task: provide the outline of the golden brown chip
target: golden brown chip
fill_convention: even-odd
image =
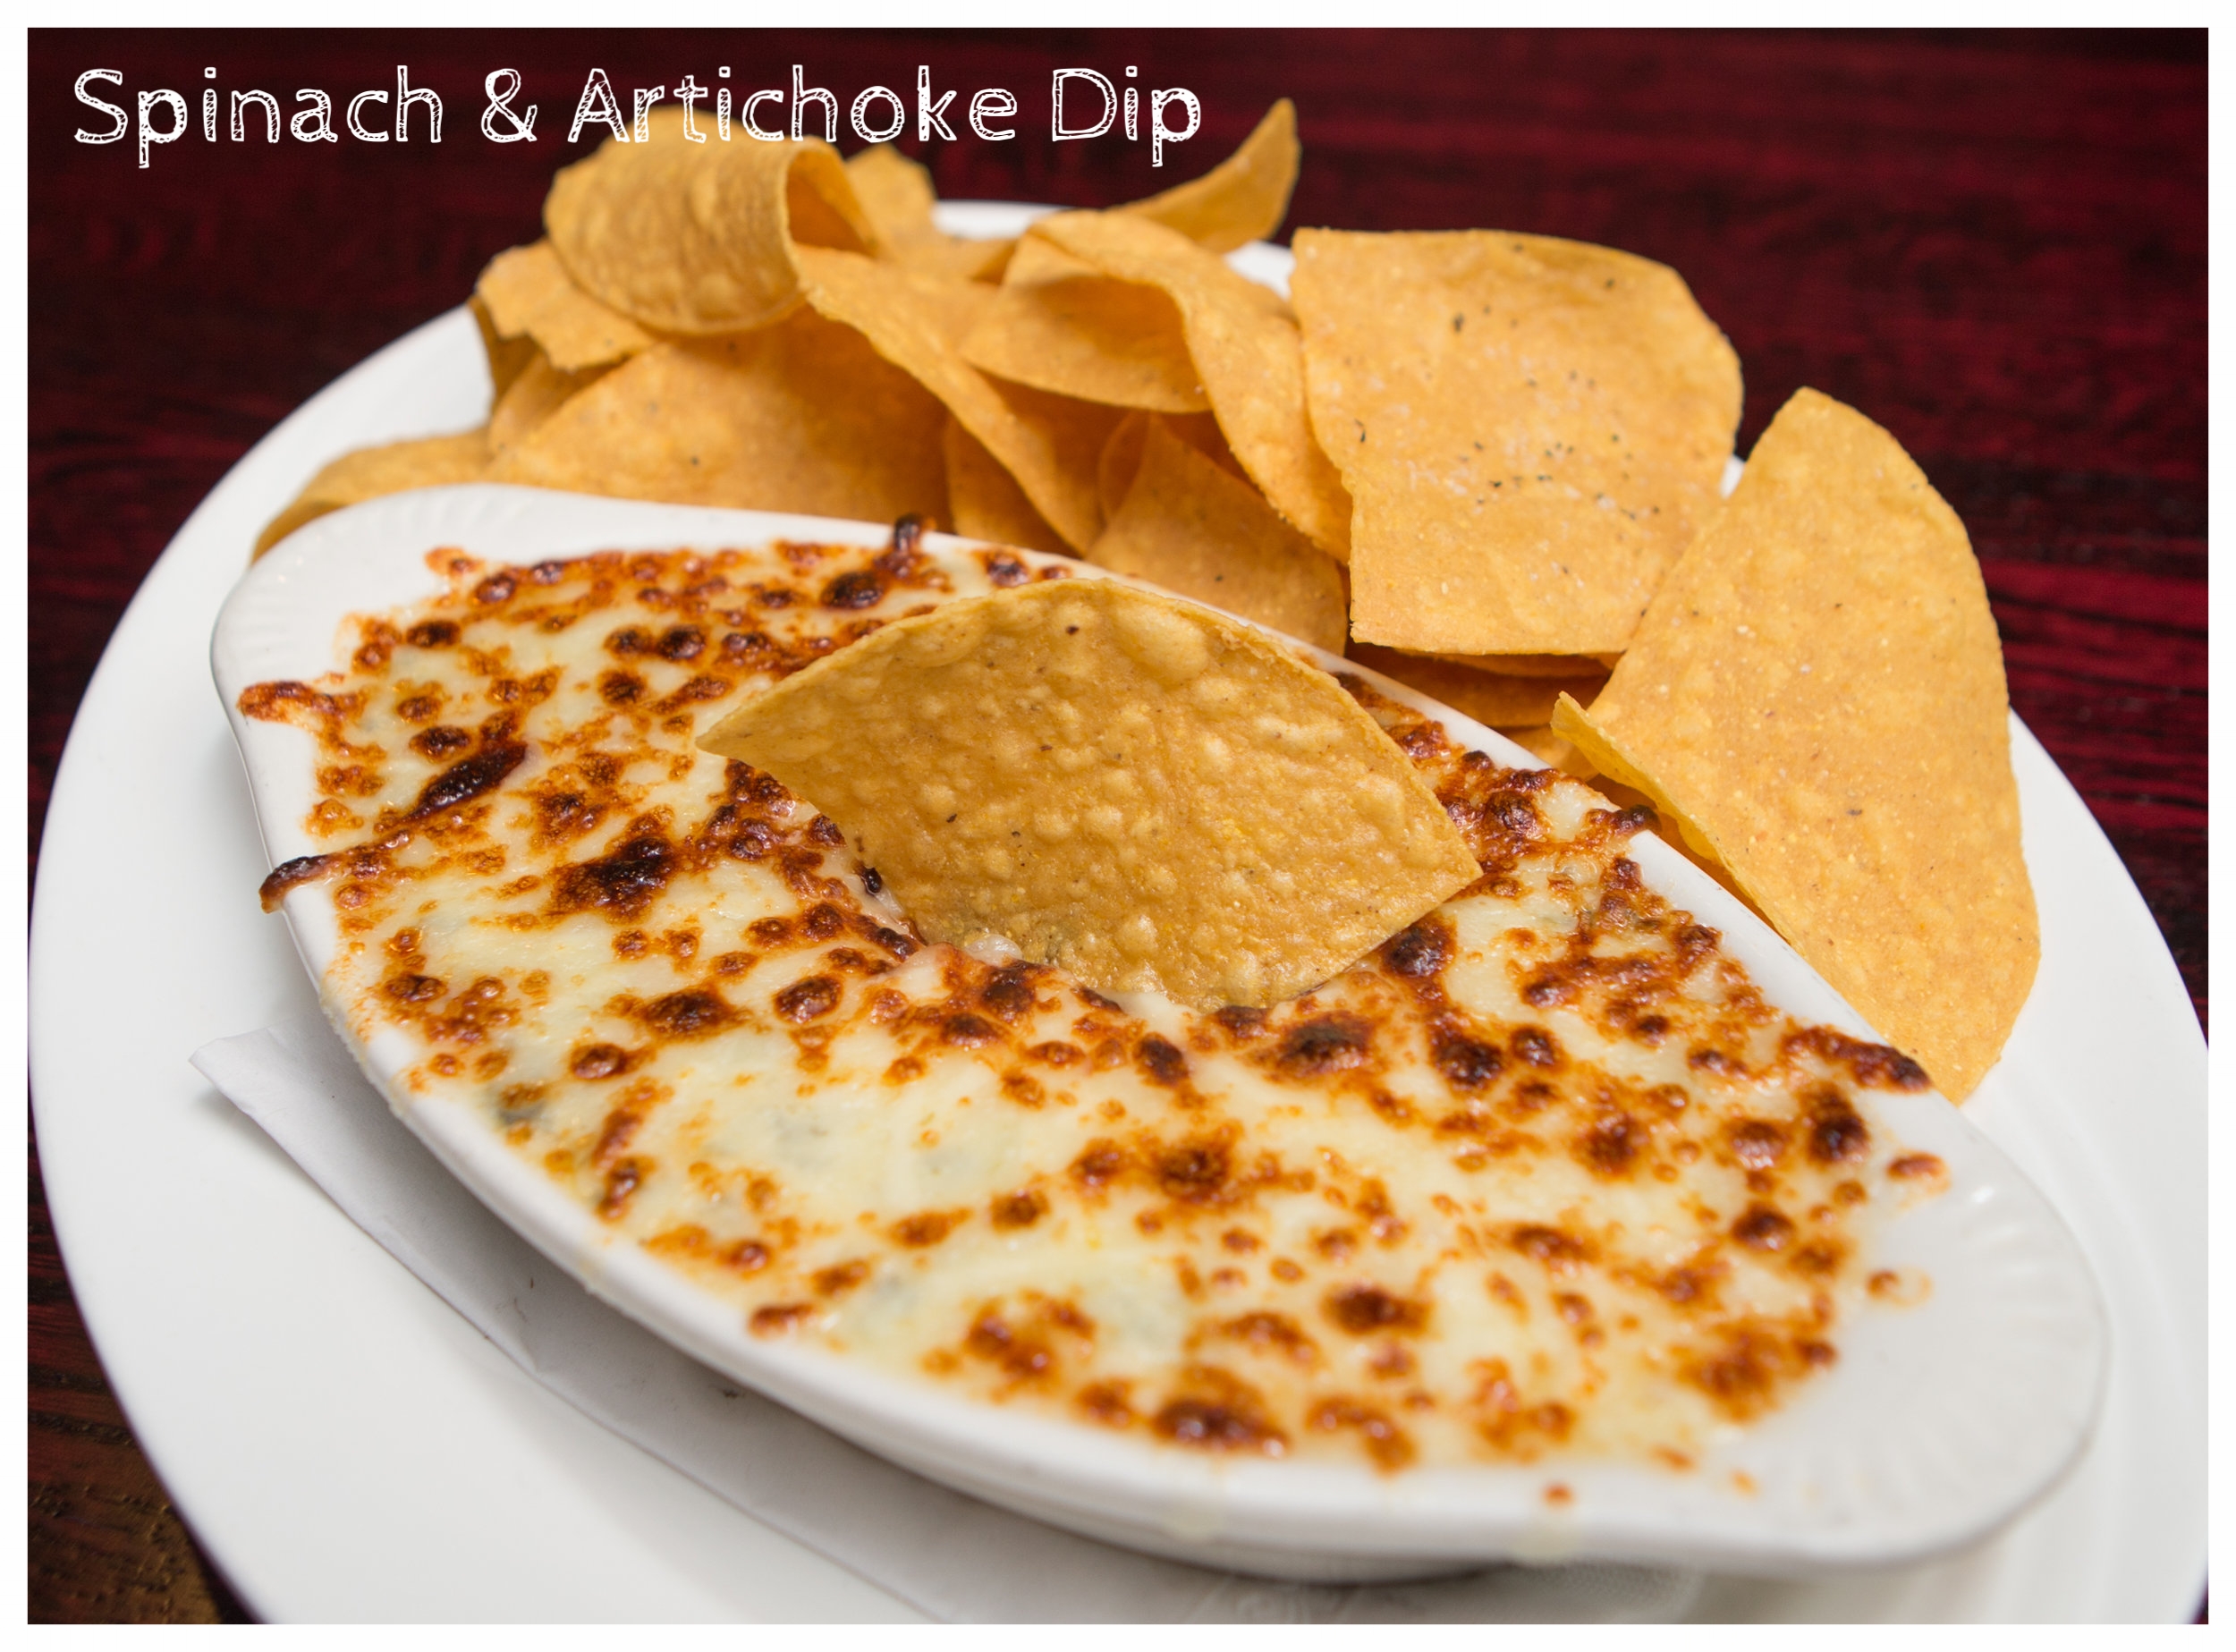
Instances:
[[[609,138],[593,156],[557,173],[545,205],[545,220],[551,244],[577,286],[648,327],[688,335],[733,333],[761,326],[784,316],[802,296],[792,258],[794,243],[875,252],[879,244],[836,153],[822,142],[686,141],[681,109],[652,112],[647,141],[623,144]]]
[[[332,462],[317,473],[292,503],[266,526],[255,542],[251,558],[258,557],[296,529],[330,512],[394,493],[483,479],[489,460],[487,429],[479,428],[466,432],[411,440],[358,450]]]
[[[964,356],[986,372],[1050,392],[1117,406],[1173,412],[1202,412],[1209,406],[1190,358],[1177,307],[1159,288],[1112,279],[1045,241],[1028,236],[1008,264],[996,300],[963,343]]]
[[[1313,427],[1354,499],[1353,635],[1416,652],[1469,655],[1609,653],[1622,651],[1664,572],[1713,510],[1741,405],[1737,357],[1673,270],[1631,255],[1576,242],[1495,232],[1368,234],[1309,230],[1296,235],[1292,294],[1303,328]]]
[[[804,310],[773,326],[733,339],[669,342],[633,358],[573,397],[491,467],[491,479],[623,497],[783,511],[886,522],[910,512],[944,521],[946,513],[939,434],[944,416],[936,402],[882,359],[853,331]]]
[[[1564,677],[1505,674],[1431,657],[1415,656],[1354,640],[1348,650],[1349,657],[1427,694],[1487,726],[1505,730],[1548,724],[1558,699],[1564,691],[1588,706],[1607,679],[1607,673],[1595,669]]]
[[[1083,549],[1101,529],[1096,470],[1104,442],[1121,414],[1114,409],[993,382],[964,360],[958,346],[995,296],[990,288],[849,253],[802,247],[795,254],[813,306],[819,313],[858,331],[884,357],[930,391],[1014,478],[1038,513],[1075,549]]]
[[[611,370],[610,365],[572,373],[556,369],[541,350],[534,347],[525,367],[495,402],[487,435],[492,460],[520,444],[570,399]]]
[[[1462,839],[1410,762],[1333,679],[1253,628],[1199,607],[1099,579],[1027,585],[898,622],[791,676],[721,721],[699,743],[770,773],[837,821],[928,937],[961,945],[1004,936],[1030,959],[1059,964],[1102,990],[1160,989],[1194,1007],[1272,1004],[1324,980],[1479,875]]]
[[[1241,469],[1226,445],[1215,419],[1208,414],[1154,415],[1139,411],[1128,413],[1111,431],[1097,462],[1097,494],[1105,522],[1121,509],[1139,469],[1151,419],[1161,419],[1166,428],[1232,476],[1248,481]]]
[[[1235,152],[1204,176],[1115,210],[1143,216],[1174,229],[1213,251],[1226,252],[1274,233],[1284,216],[1296,181],[1300,157],[1293,103],[1281,98]]]
[[[954,532],[964,537],[1068,555],[1069,548],[1033,506],[1013,478],[952,414],[946,421],[943,440],[950,516]]]
[[[1315,439],[1306,411],[1304,369],[1297,325],[1280,296],[1235,273],[1217,256],[1158,223],[1110,213],[1070,213],[1038,221],[1027,239],[1045,239],[1119,280],[1157,286],[1169,295],[1181,311],[1189,352],[1225,441],[1250,479],[1284,519],[1340,562],[1349,558],[1351,502],[1336,472]]]
[[[492,384],[492,403],[497,402],[539,352],[533,339],[524,335],[508,338],[499,333],[484,300],[477,293],[469,297],[468,308],[477,325]]]
[[[932,216],[936,195],[928,169],[902,155],[888,142],[869,146],[843,163],[859,205],[874,227],[880,241],[890,249],[941,238]]]
[[[1961,522],[1890,435],[1851,409],[1805,389],[1784,407],[1757,444],[1741,485],[1664,581],[1625,657],[1589,712],[1564,702],[1553,722],[1607,777],[1646,792],[1699,852],[1714,857],[1775,928],[1882,1035],[1918,1059],[1952,1100],[1968,1095],[1995,1062],[2028,995],[2039,957],[2037,916],[2023,858],[2001,651],[1980,573]]]
[[[615,363],[650,346],[658,341],[630,318],[591,297],[574,284],[547,240],[500,253],[482,272],[474,293],[497,337],[505,341],[525,339],[541,349],[555,368],[563,372],[580,372]]]
[[[933,216],[936,194],[928,170],[885,143],[865,148],[845,161],[845,169],[858,200],[888,256],[932,273],[965,280],[998,281],[1015,241],[971,240],[948,235],[937,228]]]
[[[1264,624],[1332,652],[1342,653],[1347,629],[1345,592],[1338,565],[1282,521],[1248,483],[1228,473],[1155,419],[1149,422],[1139,468],[1123,504],[1086,555],[1097,565],[1139,578]]]

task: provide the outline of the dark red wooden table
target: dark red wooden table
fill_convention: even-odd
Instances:
[[[631,84],[783,82],[795,62],[843,98],[873,82],[909,90],[921,62],[946,86],[1012,88],[1026,108],[1015,142],[938,144],[928,157],[943,194],[1109,205],[1203,170],[1283,94],[1297,100],[1307,159],[1290,223],[1368,229],[1506,227],[1608,242],[1674,265],[1739,348],[1749,384],[1741,452],[1794,388],[1808,383],[1868,412],[1904,442],[1969,527],[2001,625],[2014,704],[2084,795],[2143,891],[2204,1017],[2206,981],[2206,47],[2203,33],[2067,36],[927,33],[388,34],[32,33],[30,57],[30,839],[34,868],[48,786],[82,690],[124,603],[188,512],[250,445],[312,392],[382,343],[462,300],[488,256],[535,236],[547,175],[571,157],[563,127],[591,65]],[[30,1195],[30,1614],[36,1620],[238,1618],[241,1610],[172,1513],[103,1380],[47,1220],[33,1142]],[[383,145],[200,141],[198,129],[139,169],[135,145],[81,146],[72,82],[90,67],[121,71],[125,104],[144,89],[268,88],[292,113],[294,90],[392,88],[398,63],[445,100],[444,141]],[[1204,132],[1153,173],[1145,143],[1047,141],[1045,109],[1052,69],[1091,65],[1120,80],[1130,64],[1144,87],[1188,86],[1203,100]],[[483,75],[510,64],[542,108],[536,143],[493,146],[478,131]]]

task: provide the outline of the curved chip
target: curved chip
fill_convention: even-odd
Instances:
[[[1035,223],[1027,239],[1046,240],[1119,281],[1155,285],[1168,294],[1180,311],[1189,353],[1227,445],[1253,482],[1284,519],[1338,561],[1349,560],[1351,504],[1336,470],[1316,440],[1307,412],[1304,363],[1297,324],[1281,297],[1233,271],[1219,257],[1161,224],[1114,213],[1060,214]]]
[[[1148,218],[1174,229],[1214,252],[1227,252],[1273,233],[1283,220],[1301,162],[1294,105],[1285,97],[1277,102],[1234,153],[1203,176],[1115,210]]]
[[[1018,386],[998,386],[963,358],[959,345],[995,298],[986,285],[835,250],[801,248],[796,258],[816,311],[858,332],[885,359],[930,391],[1013,478],[1036,511],[1073,549],[1083,549],[1101,529],[1096,471],[1104,442],[1122,415],[1117,410]]]
[[[490,326],[499,339],[528,338],[539,347],[554,369],[569,374],[611,365],[652,346],[658,339],[625,315],[591,297],[574,284],[547,240],[500,252],[481,273],[474,294],[485,309]]]
[[[1154,286],[1112,279],[1040,238],[1028,237],[1019,243],[994,302],[964,340],[963,353],[974,365],[993,375],[1057,394],[1121,407],[1167,412],[1203,412],[1210,407],[1189,352],[1180,314],[1169,295]]]
[[[822,142],[691,142],[684,139],[682,110],[653,112],[645,141],[624,143],[610,138],[593,156],[557,173],[544,208],[550,242],[575,284],[597,300],[663,332],[703,335],[743,331],[779,318],[800,300],[800,284],[792,262],[793,243],[875,252],[879,243],[835,151]]]
[[[804,310],[776,325],[737,338],[669,342],[633,358],[566,401],[496,458],[488,479],[617,496],[885,521],[912,513],[944,518],[945,490],[939,440],[940,406],[905,375],[886,363],[853,331]]]
[[[769,773],[834,819],[928,937],[962,945],[1002,936],[1030,960],[1057,963],[1104,991],[1162,990],[1189,1005],[1270,1004],[1318,984],[1475,879],[1479,870],[1458,831],[1404,754],[1334,681],[1240,621],[1107,580],[1043,580],[895,623],[796,674],[723,719],[699,745]]]
[[[1551,724],[1606,776],[1642,792],[1679,825],[1690,848],[1716,860],[1782,935],[1886,1038],[1918,1060],[1951,1099],[1967,1096],[1995,1062],[2028,995],[2039,958],[2037,915],[2023,857],[2000,643],[1978,563],[1960,521],[1889,433],[1842,404],[1806,388],[1791,398],[1759,440],[1738,488],[1664,582],[1627,653],[1589,711],[1564,700]]]

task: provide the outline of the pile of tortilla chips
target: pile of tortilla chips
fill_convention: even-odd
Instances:
[[[1499,230],[1385,234],[1300,230],[1290,296],[1238,275],[1224,256],[1281,225],[1300,162],[1293,109],[1285,99],[1211,173],[1145,201],[1042,217],[1015,241],[960,241],[937,228],[928,173],[885,145],[843,160],[824,143],[690,140],[676,113],[560,172],[545,205],[546,239],[493,259],[471,297],[495,392],[485,428],[348,454],[321,471],[258,539],[258,552],[322,513],[402,488],[480,479],[630,497],[884,521],[914,513],[970,536],[1087,559],[1351,657],[1509,734],[1548,761],[1656,804],[1680,845],[1759,911],[1885,1034],[1961,1097],[1993,1063],[2030,985],[2039,949],[2019,838],[2000,649],[1964,530],[1886,432],[1810,391],[1788,404],[1732,498],[1720,496],[1741,406],[1738,357],[1673,269],[1616,250]]]

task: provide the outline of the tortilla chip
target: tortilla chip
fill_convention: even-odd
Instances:
[[[1556,703],[1564,691],[1588,706],[1607,680],[1606,672],[1595,670],[1565,677],[1503,674],[1432,657],[1415,656],[1354,640],[1348,650],[1349,657],[1427,694],[1485,725],[1503,730],[1549,724]]]
[[[900,621],[792,675],[733,712],[699,740],[702,748],[766,770],[832,818],[928,937],[963,945],[1003,936],[1032,961],[1057,963],[1102,991],[1160,989],[1196,1008],[1275,1003],[1322,981],[1478,877],[1466,844],[1411,763],[1336,682],[1255,629],[1191,605],[1102,580],[1040,581]]]
[[[1097,495],[1105,521],[1119,512],[1138,472],[1150,423],[1160,419],[1167,429],[1238,480],[1248,480],[1220,434],[1215,419],[1207,414],[1182,415],[1154,415],[1138,411],[1129,413],[1110,433],[1097,463]]]
[[[499,338],[532,341],[559,371],[576,372],[613,365],[659,342],[627,316],[598,301],[575,285],[547,240],[500,253],[482,272],[474,293]]]
[[[1303,361],[1297,325],[1279,296],[1232,271],[1220,258],[1158,223],[1107,213],[1070,213],[1039,220],[1027,237],[1051,241],[1116,279],[1162,287],[1179,308],[1189,351],[1224,439],[1248,475],[1283,517],[1339,562],[1349,558],[1351,502],[1335,470],[1316,440],[1306,414]]]
[[[397,492],[484,479],[489,458],[487,428],[483,428],[455,434],[415,439],[358,450],[342,456],[319,470],[290,504],[261,530],[252,548],[252,561],[306,523],[335,510]]]
[[[945,422],[943,445],[951,521],[958,536],[1068,555],[1069,548],[1034,508],[1014,479],[952,414]]]
[[[468,308],[477,325],[492,383],[492,404],[501,397],[539,352],[533,339],[525,336],[507,337],[499,333],[485,301],[477,294],[469,296]]]
[[[768,328],[733,339],[670,342],[635,357],[576,395],[494,464],[490,479],[615,496],[782,511],[884,522],[911,513],[945,519],[945,487],[938,437],[944,415],[936,401],[882,360],[853,331],[805,311]]]
[[[1293,103],[1281,98],[1235,152],[1204,176],[1114,210],[1143,216],[1177,231],[1214,252],[1229,252],[1252,241],[1271,236],[1284,217],[1301,158]]]
[[[733,334],[776,321],[800,301],[802,291],[792,260],[794,243],[875,252],[880,244],[835,151],[822,142],[688,142],[682,134],[681,108],[651,113],[648,141],[623,144],[609,138],[592,157],[558,172],[545,203],[545,220],[551,244],[576,284],[595,298],[651,328],[683,335]]]
[[[1304,332],[1313,428],[1356,500],[1353,634],[1416,652],[1466,655],[1620,653],[1665,572],[1712,513],[1741,406],[1738,359],[1673,270],[1623,252],[1550,238],[1490,232],[1368,234],[1309,230],[1296,235],[1292,293]]]
[[[996,300],[963,343],[965,358],[987,373],[1060,394],[1122,407],[1174,412],[1203,412],[1210,407],[1188,351],[1179,312],[1170,297],[1156,287],[1111,279],[1043,240],[1028,237],[1009,263]]]
[[[2037,917],[2023,857],[2002,655],[1980,573],[1961,523],[1890,435],[1850,408],[1805,389],[1782,410],[1758,444],[1736,491],[1669,575],[1621,665],[1589,712],[1565,701],[1552,721],[1606,776],[1647,793],[1696,851],[1715,857],[1780,933],[1892,1043],[1916,1057],[1952,1100],[1969,1095],[1995,1062],[2031,987],[2039,956]]]
[[[495,402],[487,435],[492,459],[519,445],[570,399],[612,370],[610,365],[572,373],[556,369],[539,348],[532,348],[529,363]]]
[[[928,169],[902,154],[889,143],[878,143],[864,149],[844,161],[846,173],[860,207],[873,225],[879,240],[889,249],[941,237],[932,217],[936,194]]]
[[[1101,529],[1101,513],[1096,495],[1097,463],[1108,432],[1120,416],[1115,410],[1014,386],[997,386],[963,359],[958,345],[995,299],[990,288],[839,251],[802,248],[796,254],[810,301],[818,313],[857,330],[885,358],[928,389],[1012,476],[1039,514],[1075,549],[1083,549]]]
[[[1090,562],[1196,598],[1334,653],[1342,653],[1347,631],[1347,606],[1341,572],[1334,563],[1283,521],[1248,483],[1229,474],[1154,419],[1148,425],[1139,470],[1122,506],[1086,555]]]
[[[1014,240],[971,240],[949,235],[939,230],[932,215],[936,198],[928,170],[885,143],[861,149],[844,164],[861,210],[869,220],[888,257],[936,274],[965,280],[999,281]]]

